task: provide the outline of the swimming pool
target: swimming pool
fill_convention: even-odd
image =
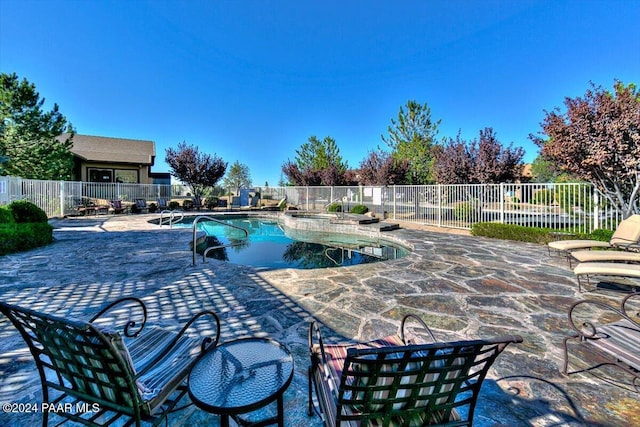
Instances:
[[[347,266],[400,258],[408,254],[409,250],[403,247],[373,240],[340,234],[315,233],[297,234],[294,239],[278,226],[277,221],[264,218],[248,217],[244,218],[216,218],[224,222],[248,230],[248,240],[242,231],[214,222],[203,220],[196,226],[205,233],[207,237],[200,239],[196,249],[200,255],[209,247],[234,243],[234,246],[210,250],[207,256],[232,263],[267,269],[276,269],[289,268],[308,269]],[[186,222],[182,226],[191,227],[191,222]]]

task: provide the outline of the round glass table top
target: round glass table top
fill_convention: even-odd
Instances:
[[[291,353],[281,344],[273,340],[258,338],[236,340],[222,344],[204,355],[195,365],[189,375],[189,392],[194,403],[203,408],[215,412],[239,412],[253,408],[258,408],[276,399],[286,388],[292,379],[294,363]]]

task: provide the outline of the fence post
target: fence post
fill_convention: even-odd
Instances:
[[[593,230],[598,229],[599,227],[599,197],[598,193],[595,188],[595,186],[592,186],[592,191],[594,203],[593,218]]]
[[[59,182],[60,186],[60,191],[59,195],[60,199],[60,217],[65,217],[65,184],[64,180]]]
[[[500,183],[500,189],[499,187],[500,195],[500,223],[504,225],[505,213],[505,198],[504,183]]]
[[[397,215],[396,196],[395,198],[396,190],[396,186],[394,183],[392,190],[392,198],[391,196],[393,211],[393,219],[395,220],[397,219]]]
[[[437,223],[439,227],[442,227],[442,184],[437,184]]]

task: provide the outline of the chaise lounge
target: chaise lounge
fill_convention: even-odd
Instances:
[[[563,252],[567,255],[568,260],[570,261],[570,252],[578,249],[601,248],[613,248],[625,250],[634,249],[640,249],[640,215],[635,214],[621,221],[609,242],[585,239],[581,240],[561,240],[548,243],[549,252],[552,249]]]
[[[593,251],[589,250],[580,250],[570,252],[571,257],[581,263],[588,262],[617,262],[640,263],[640,252],[636,252],[620,250],[597,250]]]
[[[619,307],[615,307],[602,301],[590,300],[582,300],[575,303],[571,306],[568,314],[570,325],[574,331],[571,335],[564,339],[564,356],[563,373],[568,375],[569,357],[569,342],[574,342],[582,350],[574,352],[575,357],[586,358],[596,360],[596,364],[575,372],[590,371],[602,366],[611,365],[621,369],[631,376],[631,385],[636,391],[640,391],[640,354],[638,350],[640,346],[640,314],[637,306],[631,306],[631,299],[640,297],[640,293],[632,293],[623,299]],[[597,316],[598,310],[601,314]]]
[[[581,277],[586,275],[587,283],[589,283],[589,276],[608,276],[632,278],[640,278],[640,264],[632,264],[617,262],[585,262],[577,265],[574,269],[574,273],[577,279],[579,287],[579,291],[582,292],[582,284]]]

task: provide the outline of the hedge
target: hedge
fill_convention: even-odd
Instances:
[[[531,227],[527,227],[510,224],[504,224],[488,222],[474,223],[471,228],[471,234],[474,236],[481,236],[500,239],[518,241],[545,244],[558,239],[557,233],[563,230],[559,230]],[[613,235],[613,231],[609,230],[597,229],[590,234],[576,233],[571,233],[571,239],[591,239],[605,241],[609,241]]]
[[[39,223],[28,223],[0,224],[0,255],[5,255],[10,253],[24,251],[39,247],[53,242],[53,227],[47,223],[37,222]]]

